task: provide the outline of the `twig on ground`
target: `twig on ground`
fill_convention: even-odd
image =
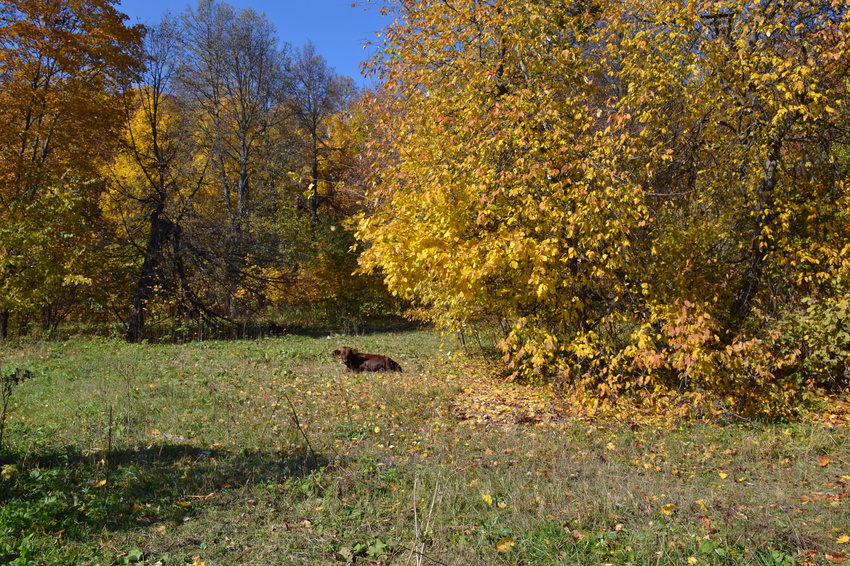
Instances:
[[[300,423],[297,412],[288,394],[284,391],[281,395],[286,399],[292,413],[291,418],[296,427],[306,442],[309,453],[313,461],[316,461],[316,454],[306,433]]]
[[[721,404],[717,403],[716,406],[724,412],[744,422],[751,424],[753,424],[753,421],[727,408]]]
[[[419,475],[417,474],[414,481],[413,496],[414,528],[416,539],[412,548],[408,549],[410,553],[407,561],[408,565],[414,554],[417,556],[416,566],[421,566],[423,558],[442,564],[441,562],[429,557],[422,552],[425,546],[423,538],[423,533],[427,533],[431,528],[433,517],[434,508],[439,494],[439,486],[441,475],[437,475],[428,514],[424,524],[424,528],[420,528],[420,523],[418,515],[418,504],[417,493],[419,481]],[[415,549],[418,544],[419,550]]]

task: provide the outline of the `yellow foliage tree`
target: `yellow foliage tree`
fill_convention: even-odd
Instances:
[[[174,92],[178,65],[179,35],[175,23],[167,18],[157,26],[149,28],[145,43],[146,69],[137,85],[127,91],[125,125],[119,150],[104,168],[109,187],[101,197],[101,209],[117,245],[115,272],[129,274],[132,300],[127,319],[127,339],[133,342],[141,341],[148,311],[156,288],[162,290],[170,297],[172,306],[177,311],[191,309],[183,257],[185,244],[183,230],[194,210],[203,202],[212,200],[212,189],[205,175],[207,160],[200,154],[192,129],[190,112]]]
[[[364,269],[381,268],[391,291],[419,302],[433,321],[455,330],[483,324],[504,330],[500,346],[514,377],[553,379],[589,404],[610,406],[624,400],[670,405],[676,397],[682,410],[724,407],[731,411],[782,413],[791,410],[806,379],[813,385],[824,378],[801,367],[807,344],[782,342],[780,328],[802,298],[841,297],[844,292],[848,238],[846,168],[835,155],[846,140],[849,12],[839,0],[716,2],[636,1],[559,3],[511,0],[403,1],[399,3],[397,23],[386,30],[386,49],[371,65],[389,95],[373,152],[393,155],[390,165],[373,173],[372,208],[358,219],[358,236],[370,245],[363,256]]]

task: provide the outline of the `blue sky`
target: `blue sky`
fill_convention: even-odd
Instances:
[[[359,63],[370,58],[374,48],[362,48],[365,42],[377,43],[375,33],[389,23],[389,18],[381,15],[376,5],[352,7],[353,0],[225,0],[236,8],[251,8],[266,15],[267,19],[273,24],[281,41],[297,47],[311,41],[317,50],[339,74],[350,76],[360,85],[367,84],[359,72]],[[141,23],[156,24],[166,12],[179,13],[184,11],[187,5],[196,5],[196,0],[187,3],[180,0],[121,0],[118,9],[130,17],[128,24]]]

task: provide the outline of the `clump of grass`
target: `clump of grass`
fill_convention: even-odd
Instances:
[[[568,420],[527,424],[484,424],[460,420],[450,409],[469,386],[481,387],[468,365],[445,354],[435,333],[415,332],[340,339],[290,336],[267,340],[170,345],[127,345],[117,341],[85,340],[20,346],[4,355],[40,377],[20,385],[8,424],[8,447],[0,480],[0,562],[52,564],[304,564],[754,564],[825,564],[843,550],[850,523],[847,429],[804,424],[680,425]],[[389,354],[406,369],[400,374],[356,374],[342,371],[329,352],[342,345]]]
[[[2,450],[5,431],[5,427],[8,416],[13,407],[10,405],[13,393],[16,387],[33,376],[30,371],[19,368],[11,371],[0,373],[0,448]]]

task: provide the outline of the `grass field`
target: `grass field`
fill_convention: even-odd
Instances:
[[[753,565],[842,564],[850,553],[850,439],[844,421],[819,414],[796,423],[683,423],[552,418],[546,391],[488,382],[483,364],[451,354],[456,345],[427,331],[345,338],[292,336],[254,341],[208,342],[179,345],[129,345],[117,340],[82,339],[7,344],[2,351],[2,366],[28,369],[35,376],[15,388],[6,425],[0,482],[0,564],[270,565],[275,564],[470,565],[482,564]],[[390,355],[405,368],[402,374],[350,374],[331,359],[330,351],[344,345]]]

